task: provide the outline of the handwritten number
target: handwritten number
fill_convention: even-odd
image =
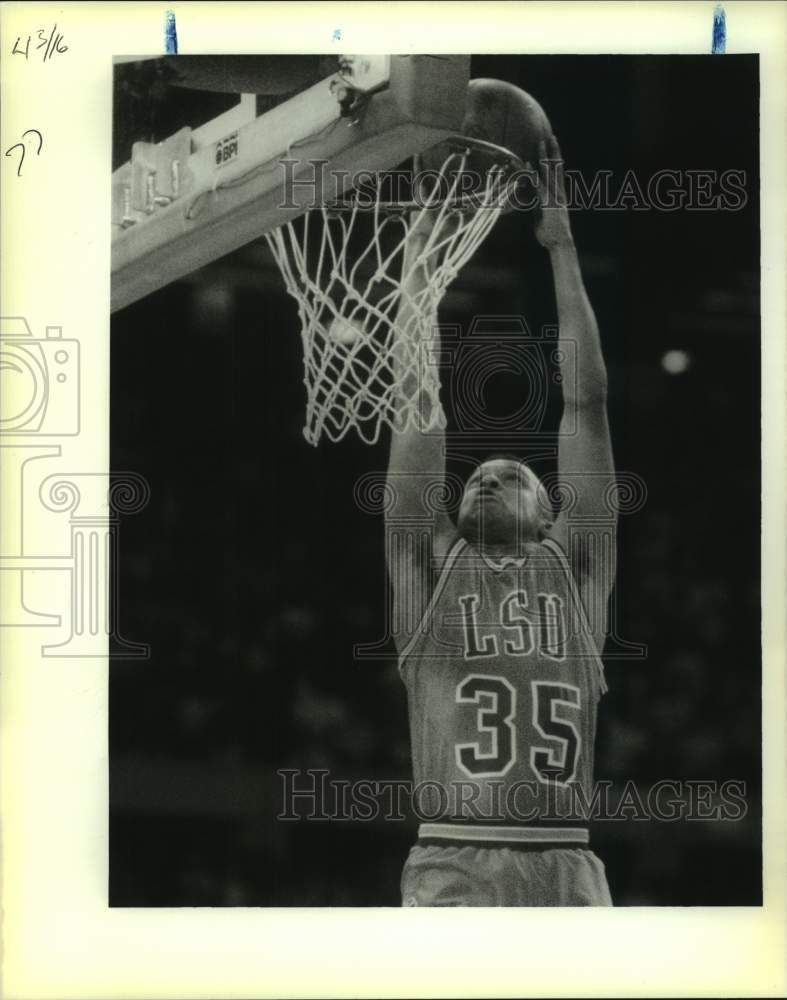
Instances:
[[[21,176],[21,172],[26,152],[26,147],[23,142],[19,142],[9,147],[4,156],[10,156],[13,150],[19,148],[21,151],[21,155],[17,170],[17,176]],[[29,134],[34,133],[38,138],[38,147],[36,151],[36,155],[40,155],[43,145],[43,138],[41,133],[36,129],[27,129],[22,135],[22,140]]]
[[[34,47],[38,50],[44,49],[41,61],[45,62],[56,53],[62,54],[70,48],[64,44],[64,36],[57,31],[57,26],[55,22],[47,39],[44,29],[38,29],[37,34],[39,43]],[[22,54],[27,61],[32,35],[28,35],[22,49],[20,45],[22,36],[17,36],[16,40],[12,49],[12,54]]]

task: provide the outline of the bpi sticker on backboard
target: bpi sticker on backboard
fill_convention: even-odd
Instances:
[[[217,167],[223,166],[232,161],[238,158],[239,146],[237,131],[221,140],[216,144],[215,161]]]

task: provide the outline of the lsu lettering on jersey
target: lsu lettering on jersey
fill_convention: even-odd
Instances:
[[[464,539],[459,539],[448,553],[419,628],[400,653],[400,669],[408,694],[416,809],[422,820],[418,842],[462,841],[560,846],[587,845],[587,822],[580,804],[592,801],[593,755],[598,700],[606,688],[601,664],[568,562],[560,546],[550,539],[528,545],[522,558],[490,561]]]

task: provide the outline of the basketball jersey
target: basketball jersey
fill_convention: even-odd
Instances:
[[[602,665],[564,552],[553,539],[527,545],[522,558],[488,559],[462,538],[449,550],[422,621],[400,655],[400,669],[408,694],[414,780],[414,803],[421,822],[420,839],[444,836],[452,839],[587,844],[587,823],[577,822],[577,789],[591,802],[597,703],[605,687]]]

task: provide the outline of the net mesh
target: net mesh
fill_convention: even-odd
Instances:
[[[441,404],[439,374],[433,350],[438,306],[449,284],[487,236],[506,204],[512,174],[504,164],[494,164],[483,173],[482,187],[471,196],[460,193],[470,150],[449,154],[439,171],[433,171],[415,202],[391,204],[382,201],[383,185],[378,185],[371,201],[318,207],[265,235],[290,293],[298,304],[302,335],[306,397],[305,439],[316,446],[322,434],[336,443],[354,428],[365,443],[376,443],[384,425],[400,431],[412,426],[423,432],[446,426]]]

